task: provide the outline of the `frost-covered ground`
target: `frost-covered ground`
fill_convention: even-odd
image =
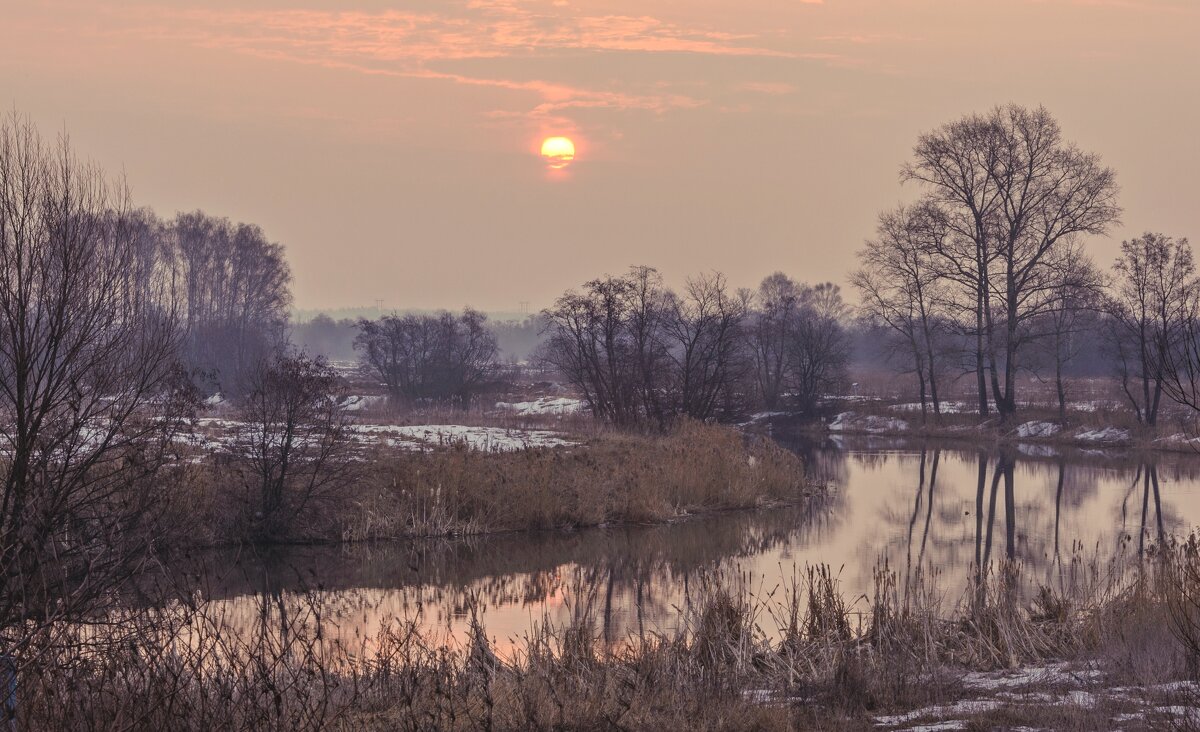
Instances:
[[[943,402],[939,403],[939,409],[942,414],[954,414],[967,413],[978,407],[958,400],[953,402]],[[920,412],[923,406],[918,402],[913,403],[902,403],[893,405],[888,409],[901,412]],[[933,410],[933,403],[927,403],[926,408],[931,414]]]
[[[1061,425],[1051,421],[1039,420],[1022,423],[1009,433],[1018,440],[1032,441],[1064,438],[1068,441],[1099,446],[1125,446],[1133,442],[1133,435],[1130,430],[1113,426],[1094,428],[1081,427],[1070,433],[1064,431]],[[905,419],[875,414],[863,414],[847,410],[836,415],[828,424],[828,431],[836,433],[891,434],[905,433],[911,431],[911,426]],[[1181,433],[1156,440],[1156,444],[1165,448],[1176,448],[1191,447],[1200,450],[1200,438],[1190,438]],[[966,434],[977,428],[964,425],[950,425],[945,427],[945,431]],[[911,405],[894,405],[906,408]]]
[[[955,401],[943,401],[938,405],[942,414],[969,414],[977,411],[979,405],[975,402]],[[1076,401],[1067,403],[1066,407],[1069,411],[1093,413],[1101,409],[1112,408],[1116,407],[1115,403],[1104,401]],[[888,407],[891,411],[906,412],[921,412],[921,406],[919,402],[896,403]],[[1022,401],[1017,403],[1020,408],[1037,408],[1056,407],[1056,405],[1048,405],[1044,402]],[[927,409],[932,413],[933,409],[932,400],[927,403]]]

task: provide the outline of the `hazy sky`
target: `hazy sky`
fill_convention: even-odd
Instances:
[[[1107,266],[1121,238],[1149,229],[1200,239],[1200,0],[415,0],[213,0],[48,2],[3,0],[0,4],[0,100],[31,116],[49,134],[66,128],[79,151],[128,177],[138,201],[165,215],[196,208],[261,225],[289,250],[297,307],[385,306],[516,309],[520,300],[541,308],[567,287],[635,263],[659,266],[673,283],[698,270],[722,269],[735,285],[752,285],[776,269],[806,281],[843,280],[879,211],[914,195],[896,176],[918,134],[963,114],[1008,101],[1049,106],[1070,137],[1117,169],[1125,222],[1111,239],[1092,242],[1092,252]],[[543,136],[572,136],[578,157],[565,175],[550,175],[536,153]]]

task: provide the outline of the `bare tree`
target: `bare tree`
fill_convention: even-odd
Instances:
[[[944,238],[950,234],[943,224],[944,219],[926,205],[885,213],[880,218],[877,238],[869,241],[859,255],[862,267],[850,276],[863,298],[863,311],[869,320],[885,324],[895,335],[901,347],[908,355],[909,370],[917,377],[922,416],[926,417],[930,399],[935,416],[941,413],[938,386],[939,362],[938,355],[947,317],[943,312],[946,295],[935,252],[945,251]]]
[[[944,277],[959,284],[964,292],[960,305],[970,324],[965,329],[974,342],[973,369],[976,376],[979,414],[981,418],[988,415],[988,397],[986,375],[987,330],[985,326],[991,309],[991,268],[996,252],[993,240],[996,219],[1001,205],[1001,195],[995,177],[999,157],[1000,135],[993,119],[980,115],[971,115],[921,136],[915,148],[913,160],[902,168],[901,180],[919,182],[926,188],[929,199],[942,213],[952,235],[943,240],[937,250]]]
[[[14,114],[0,123],[0,448],[4,454],[0,466],[0,635],[8,653],[20,653],[28,639],[59,621],[83,622],[105,609],[122,583],[156,563],[157,517],[167,497],[157,480],[173,437],[191,405],[176,360],[179,330],[170,279],[146,251],[141,218],[130,213],[126,188],[75,157],[64,137],[55,146],[43,141],[31,124]]]
[[[996,241],[998,273],[996,290],[1002,304],[1003,338],[996,338],[995,323],[989,321],[989,367],[994,398],[1002,418],[1010,417],[1016,410],[1016,376],[1020,367],[1019,350],[1026,341],[1025,323],[1056,306],[1052,260],[1076,236],[1105,234],[1121,213],[1116,203],[1117,188],[1113,171],[1102,165],[1097,155],[1081,151],[1062,139],[1059,125],[1044,108],[1030,110],[1010,105],[995,113],[1003,141],[995,176],[1001,196]],[[999,376],[996,351],[1003,346],[1003,386]]]
[[[344,488],[351,468],[350,436],[337,385],[337,374],[320,358],[312,359],[302,354],[293,356],[281,355],[262,363],[249,378],[245,392],[238,404],[241,427],[236,436],[230,459],[238,470],[246,504],[252,513],[248,528],[251,536],[259,540],[291,539],[298,521],[312,518],[312,511],[329,502],[337,488]]]
[[[1111,327],[1110,340],[1123,390],[1140,422],[1149,426],[1157,424],[1162,393],[1166,390],[1186,405],[1189,395],[1184,387],[1189,367],[1190,330],[1197,286],[1192,249],[1186,239],[1176,240],[1161,234],[1147,233],[1142,236],[1122,243],[1122,253],[1114,265],[1115,279],[1107,305]]]
[[[626,306],[628,313],[628,329],[632,353],[636,366],[641,413],[661,430],[666,429],[671,416],[668,390],[670,379],[670,355],[665,343],[667,325],[677,313],[675,309],[676,299],[664,286],[661,275],[654,268],[640,265],[632,267],[625,277],[629,285]]]
[[[746,303],[735,294],[728,291],[724,276],[718,273],[688,279],[683,296],[671,297],[672,304],[666,330],[670,345],[667,350],[673,363],[675,397],[678,401],[677,411],[694,419],[706,420],[714,417],[722,406],[730,403],[729,395],[744,373],[741,326],[746,312]]]
[[[801,289],[792,336],[788,344],[788,387],[800,411],[811,412],[815,410],[824,396],[843,386],[847,379],[847,368],[850,356],[848,336],[843,322],[848,313],[838,286],[829,282]]]
[[[773,410],[779,406],[785,388],[789,346],[792,339],[800,297],[800,287],[782,272],[777,272],[763,279],[759,287],[747,331],[754,367],[755,382],[759,398],[766,409]]]
[[[581,292],[569,291],[544,313],[548,324],[543,358],[581,391],[595,415],[625,427],[648,425],[665,430],[678,415],[708,420],[737,410],[741,403],[735,392],[745,372],[742,327],[748,305],[744,295],[730,291],[722,274],[715,273],[689,279],[682,296],[665,289],[656,269],[634,266],[624,277],[607,276],[587,283]]]
[[[548,323],[543,358],[579,389],[595,415],[622,426],[636,426],[649,417],[661,423],[666,411],[656,382],[661,372],[663,307],[665,295],[658,284],[657,272],[648,268],[634,268],[629,275],[622,277],[609,276],[586,283],[582,292],[568,291],[545,313]],[[649,408],[658,414],[646,415]]]

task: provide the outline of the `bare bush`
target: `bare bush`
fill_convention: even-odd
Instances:
[[[392,397],[408,405],[421,401],[453,404],[465,409],[495,372],[498,352],[496,337],[487,327],[485,314],[468,308],[458,317],[446,312],[436,316],[385,316],[376,321],[361,320],[354,347],[360,351],[363,362],[380,377]]]
[[[281,355],[261,364],[248,379],[246,391],[238,403],[240,426],[228,457],[238,474],[249,517],[248,532],[258,540],[291,539],[299,521],[311,522],[320,517],[336,490],[345,486],[351,476],[351,438],[346,417],[341,408],[337,374],[320,358],[312,359],[302,354],[294,356]]]

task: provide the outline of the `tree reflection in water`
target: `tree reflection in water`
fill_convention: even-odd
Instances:
[[[840,445],[796,441],[789,445],[805,458],[811,476],[832,486],[828,497],[803,507],[720,514],[664,526],[624,527],[441,541],[402,542],[348,547],[291,547],[253,553],[210,553],[189,571],[205,577],[205,594],[260,621],[299,593],[318,592],[340,611],[339,631],[369,635],[384,618],[420,615],[427,625],[460,635],[472,608],[479,610],[490,635],[501,640],[521,638],[535,621],[565,622],[588,611],[602,625],[596,630],[607,643],[619,643],[630,636],[669,630],[700,579],[724,575],[767,594],[811,564],[829,564],[848,599],[871,594],[874,566],[885,558],[897,569],[905,597],[935,576],[942,595],[952,603],[998,559],[1019,562],[1026,577],[1061,588],[1073,581],[1081,553],[1105,563],[1129,554],[1135,561],[1165,537],[1186,532],[1200,516],[1200,458],[1067,452],[1007,446],[992,449],[950,444],[845,439]]]

